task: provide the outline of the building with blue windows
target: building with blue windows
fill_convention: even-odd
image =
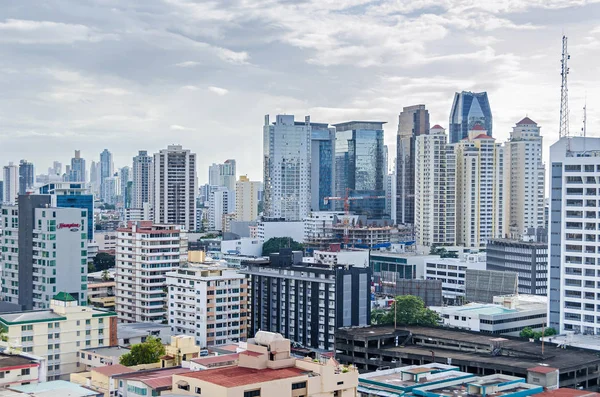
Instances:
[[[335,147],[335,128],[329,126],[325,123],[311,123],[311,211],[325,211],[329,210],[331,204],[325,204],[324,198],[334,196],[334,177],[335,165],[334,161]]]
[[[463,91],[460,93],[455,93],[453,104],[451,110],[449,122],[449,133],[450,143],[456,143],[463,139],[468,137],[468,132],[473,129],[475,124],[479,124],[483,126],[487,135],[492,136],[492,114],[488,99],[487,92],[476,93]]]
[[[52,196],[52,206],[60,208],[79,208],[87,210],[87,223],[86,231],[88,240],[93,240],[94,232],[94,198],[84,183],[55,182],[47,184],[39,188],[39,194],[47,194]]]

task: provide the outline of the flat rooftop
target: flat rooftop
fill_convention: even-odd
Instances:
[[[58,396],[73,397],[81,397],[94,396],[98,395],[98,392],[70,382],[62,380],[55,380],[57,381],[52,381],[34,384],[15,386],[10,387],[9,390],[22,393],[21,395],[40,397],[54,397]],[[13,396],[13,394],[0,394],[0,396]]]
[[[22,367],[37,366],[38,364],[32,359],[17,355],[12,355],[0,353],[0,368],[4,371],[10,368],[15,367]]]
[[[482,395],[480,394],[472,394],[468,392],[467,386],[463,384],[457,385],[442,385],[436,388],[428,388],[427,391],[428,395],[434,394],[439,396],[452,397],[473,397]],[[495,393],[487,393],[485,397],[496,397],[510,395],[516,393],[529,391],[532,389],[528,385],[521,383],[516,383],[508,388],[506,388]]]
[[[230,388],[235,387],[279,380],[284,379],[304,376],[311,373],[298,368],[292,367],[277,369],[256,369],[234,366],[236,367],[228,367],[213,369],[202,371],[190,372],[180,375],[183,379],[188,378],[198,379],[224,387]]]
[[[216,356],[212,356],[199,358],[195,358],[190,361],[205,366],[210,366],[223,363],[233,362],[237,362],[239,358],[238,352],[233,354],[227,354]]]
[[[451,370],[432,374],[424,368],[415,368],[416,372],[422,369],[422,374],[428,374],[421,377],[420,376],[416,382],[414,378],[402,380],[402,374],[408,371],[403,371],[403,367],[388,370],[378,371],[359,375],[359,384],[374,389],[393,390],[399,388],[403,390],[408,389],[412,389],[415,385],[424,386],[433,382],[440,383],[454,380],[471,378],[475,376],[469,373],[456,370]]]
[[[7,324],[23,323],[27,323],[35,321],[49,321],[47,322],[55,321],[66,320],[66,317],[61,316],[55,313],[51,310],[39,310],[35,311],[29,311],[12,313],[2,314],[0,316],[0,322]]]
[[[130,349],[126,347],[115,346],[101,347],[79,350],[87,354],[114,357],[119,357],[125,354],[130,352]]]

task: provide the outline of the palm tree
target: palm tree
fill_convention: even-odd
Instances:
[[[102,273],[101,277],[103,281],[109,281],[110,279],[110,275],[108,271],[108,270],[105,269]]]

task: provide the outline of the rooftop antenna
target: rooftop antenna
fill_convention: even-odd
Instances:
[[[584,139],[586,137],[587,123],[587,98],[586,100],[583,109],[584,114],[583,119],[583,127],[582,129]]]
[[[567,36],[563,35],[562,40],[561,76],[562,77],[561,88],[561,98],[560,115],[559,138],[569,137],[569,121],[568,98],[568,88],[567,84],[568,82],[567,78],[569,73],[568,61],[570,58],[567,48]],[[570,139],[567,144],[567,152],[570,152]]]

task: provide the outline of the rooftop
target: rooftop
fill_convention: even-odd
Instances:
[[[546,366],[537,366],[535,367],[529,368],[528,371],[533,372],[545,374],[557,371],[557,369],[552,367]]]
[[[77,300],[73,297],[73,296],[66,292],[59,292],[59,293],[55,295],[52,299],[55,300],[67,302],[73,302]]]
[[[560,388],[553,390],[548,390],[542,393],[536,395],[536,397],[600,397],[600,393],[592,392],[584,390],[573,389],[569,388]]]
[[[478,123],[474,125],[471,130],[476,131],[485,131],[485,128],[480,124]]]
[[[129,374],[117,375],[115,378],[139,381],[154,389],[170,389],[172,384],[172,376],[178,374],[187,373],[189,369],[178,367],[170,368],[145,371],[139,371]],[[201,371],[205,373],[209,371]]]
[[[34,360],[23,356],[15,355],[0,353],[0,370],[5,371],[11,369],[25,368],[38,365]]]
[[[278,380],[303,376],[309,373],[298,368],[291,367],[278,369],[255,369],[243,367],[225,367],[223,368],[211,369],[203,371],[190,372],[181,374],[182,378],[190,378],[202,380],[206,382],[211,383],[228,388]]]
[[[14,313],[2,314],[0,316],[0,323],[3,323],[9,325],[24,323],[51,321],[55,321],[66,320],[66,317],[61,316],[55,313],[51,310],[38,310],[34,311],[27,311]]]
[[[379,371],[363,374],[359,376],[359,383],[364,383],[370,388],[374,388],[386,390],[399,390],[409,391],[417,385],[425,385],[433,383],[447,382],[453,380],[472,378],[475,375],[465,372],[459,371],[457,367],[447,366],[451,369],[436,370],[425,366],[411,366]],[[408,374],[419,375],[412,377],[403,374]]]
[[[126,347],[114,346],[109,346],[105,347],[99,347],[87,349],[80,350],[89,354],[94,354],[104,356],[115,357],[119,357],[124,354],[129,353],[130,349]]]
[[[197,358],[190,360],[193,362],[205,366],[209,366],[217,364],[230,362],[238,360],[240,354],[226,354],[217,356]]]
[[[120,364],[113,364],[115,365],[110,365],[94,368],[91,370],[96,372],[105,376],[110,377],[115,375],[131,373],[132,372],[136,372],[136,370]]]
[[[517,123],[515,124],[518,125],[537,125],[537,123],[530,119],[531,118],[526,117]]]
[[[41,397],[54,397],[58,396],[67,397],[78,397],[97,396],[98,392],[70,382],[62,380],[55,380],[57,381],[52,381],[34,384],[15,386],[10,387],[9,390],[17,391],[30,396]],[[0,394],[1,397],[5,397],[5,394]],[[13,396],[10,394],[6,394],[6,396]]]

